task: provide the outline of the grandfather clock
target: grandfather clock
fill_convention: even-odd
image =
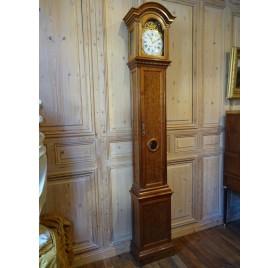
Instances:
[[[140,265],[145,264],[174,254],[174,247],[171,241],[171,198],[172,192],[167,183],[166,143],[166,69],[170,65],[169,54],[169,27],[175,18],[165,7],[158,3],[148,1],[137,8],[132,8],[123,19],[128,28],[129,39],[128,50],[129,58],[128,65],[130,70],[133,114],[133,157],[134,175],[132,187],[130,191],[132,199],[132,219],[133,223],[132,232],[131,252]]]

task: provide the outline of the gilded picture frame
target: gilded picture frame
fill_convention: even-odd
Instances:
[[[230,99],[240,99],[240,47],[233,46],[231,49],[229,61],[228,77],[227,90],[227,98]]]

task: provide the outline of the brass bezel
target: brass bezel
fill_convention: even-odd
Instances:
[[[151,138],[147,143],[147,147],[149,151],[154,152],[155,152],[159,149],[160,145],[159,141],[155,138]],[[151,146],[151,142],[152,142],[155,141],[157,142],[157,145],[155,149],[152,149]]]
[[[165,59],[167,55],[166,41],[166,29],[164,24],[161,18],[157,16],[150,14],[149,14],[142,18],[140,25],[140,31],[139,46],[139,50],[140,56],[151,58],[154,58]],[[148,26],[144,26],[149,22],[151,22],[152,21],[156,21],[160,26],[161,30],[160,32],[158,28],[158,33],[162,36],[162,40],[163,44],[162,53],[161,55],[151,55],[147,54],[143,51],[142,44],[142,37],[144,32],[148,29],[149,29]]]

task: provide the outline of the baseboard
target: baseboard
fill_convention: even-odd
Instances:
[[[104,249],[100,249],[92,251],[78,255],[76,255],[74,259],[74,263],[73,267],[77,267],[108,258],[130,251],[130,247],[131,241],[127,240],[125,241],[121,241],[116,244],[112,244],[109,248]],[[219,225],[223,223],[223,219],[220,217],[217,218],[205,220],[201,222],[192,223],[188,225],[172,228],[171,233],[172,239],[184,236],[185,235],[196,232],[213,227]]]
[[[112,257],[130,251],[130,245],[131,241],[129,240],[127,241],[121,241],[123,242],[116,244],[118,245],[111,245],[111,247],[104,249],[100,249],[81,254],[74,257],[74,263],[73,267],[78,267],[100,260]]]
[[[219,225],[223,223],[223,219],[220,217],[218,218],[217,218],[200,222],[198,222],[188,225],[180,227],[174,228],[173,228],[171,232],[172,238],[173,239],[181,237],[191,233],[194,233],[203,230]]]

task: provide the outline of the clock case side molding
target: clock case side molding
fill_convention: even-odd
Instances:
[[[132,8],[123,19],[127,26],[129,37],[128,51],[129,55],[128,65],[130,70],[132,99],[133,120],[132,124],[133,134],[133,165],[134,169],[133,184],[130,191],[132,200],[132,233],[131,252],[140,265],[146,264],[165,257],[173,255],[175,252],[173,244],[171,242],[171,196],[173,192],[167,184],[166,119],[166,70],[171,62],[169,59],[169,27],[175,18],[165,7],[158,3],[149,2],[142,5],[138,8]],[[158,55],[148,54],[142,49],[142,41],[143,29],[148,21],[158,22],[161,27],[163,40],[162,53],[158,53]]]

